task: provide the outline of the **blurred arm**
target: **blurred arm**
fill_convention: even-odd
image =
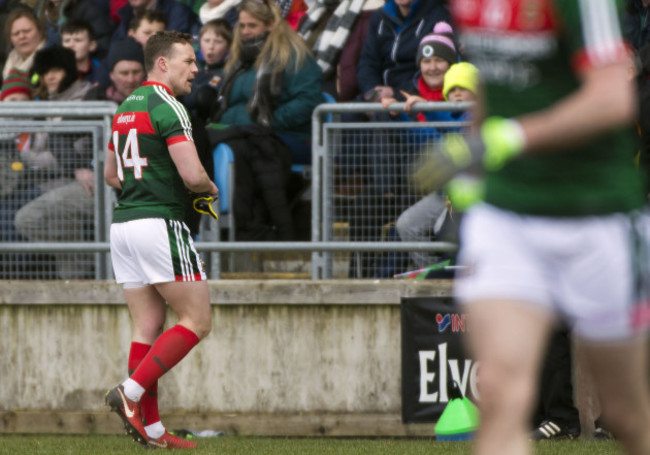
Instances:
[[[593,68],[584,74],[583,83],[578,91],[547,109],[517,118],[524,132],[526,145],[526,152],[534,154],[567,148],[583,142],[600,134],[632,123],[636,117],[637,107],[634,84],[629,75],[629,63],[624,61],[597,68]]]

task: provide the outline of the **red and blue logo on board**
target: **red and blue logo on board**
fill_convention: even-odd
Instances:
[[[438,328],[439,333],[443,333],[449,328],[452,333],[465,332],[467,331],[466,315],[461,313],[447,313],[445,314],[437,313],[435,318]]]

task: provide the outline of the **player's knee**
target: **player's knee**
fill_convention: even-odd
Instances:
[[[145,321],[134,326],[134,333],[140,338],[148,341],[151,345],[158,338],[163,331],[163,325],[156,322]]]
[[[533,381],[526,377],[526,375],[516,369],[510,369],[504,366],[502,367],[497,366],[484,368],[484,364],[481,367],[481,379],[479,387],[482,411],[489,414],[500,414],[507,413],[508,417],[521,418],[526,416],[533,400],[534,392]]]
[[[212,320],[210,314],[209,316],[204,317],[197,321],[195,321],[195,332],[199,339],[203,339],[208,336],[212,329]]]

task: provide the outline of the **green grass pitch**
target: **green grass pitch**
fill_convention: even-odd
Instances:
[[[462,455],[471,453],[471,443],[436,442],[430,439],[383,438],[373,439],[335,438],[277,438],[224,436],[226,437],[196,439],[200,447],[190,452],[196,455],[210,454],[229,455],[262,455],[267,454],[290,455],[327,455],[331,454],[354,455],[394,455],[398,454],[419,455]],[[88,436],[52,435],[28,435],[0,434],[0,455],[83,454],[99,455],[112,454],[141,454],[145,453],[140,445],[134,442],[127,436],[115,436],[93,435]],[[535,455],[557,455],[561,454],[582,455],[606,455],[623,454],[617,443],[585,440],[574,441],[549,441],[535,444]]]

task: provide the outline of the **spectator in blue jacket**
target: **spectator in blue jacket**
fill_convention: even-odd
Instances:
[[[367,101],[380,101],[384,98],[404,99],[400,91],[410,92],[412,88],[412,80],[418,70],[415,59],[421,39],[432,31],[436,23],[442,21],[450,23],[450,14],[441,0],[388,0],[384,6],[373,13],[359,62],[357,76],[361,92]]]

